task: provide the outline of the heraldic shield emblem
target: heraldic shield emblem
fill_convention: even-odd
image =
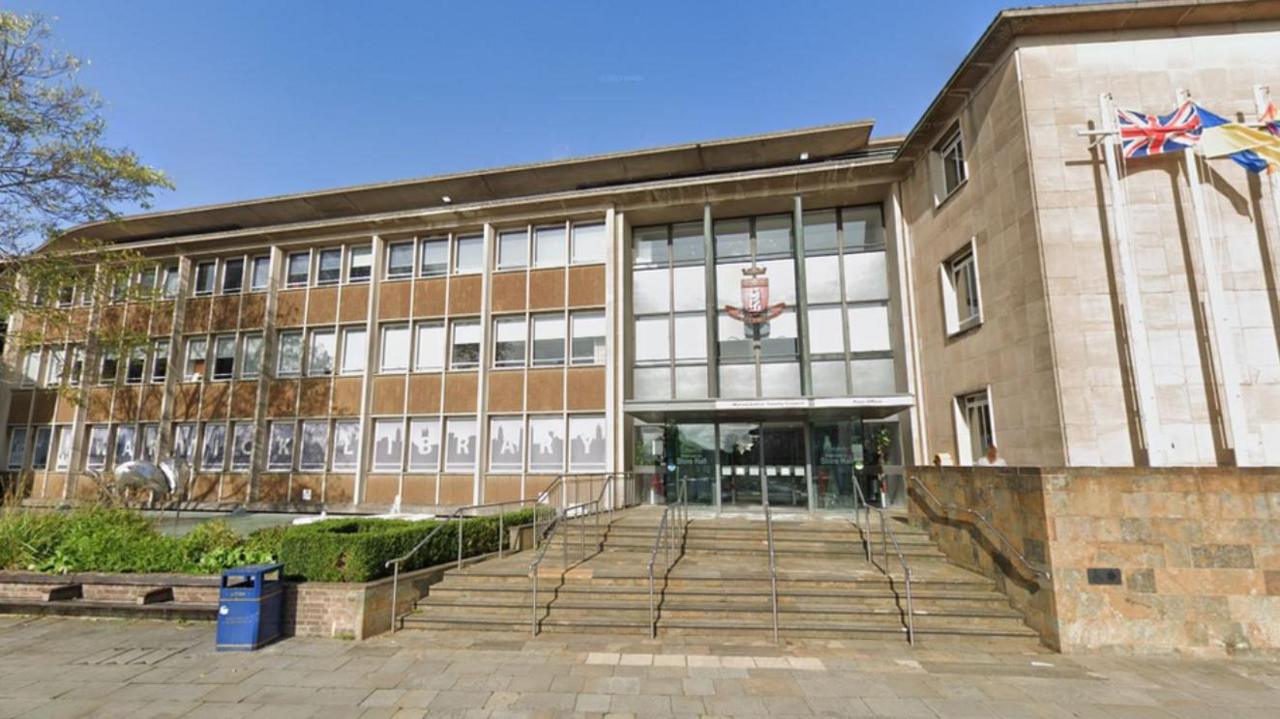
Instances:
[[[751,324],[762,324],[778,316],[785,307],[785,303],[769,305],[769,281],[766,274],[767,268],[753,266],[742,270],[743,276],[741,283],[741,307],[726,306],[725,310],[731,316]]]

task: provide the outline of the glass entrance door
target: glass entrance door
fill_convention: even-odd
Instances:
[[[766,495],[771,506],[807,508],[809,503],[806,464],[805,434],[803,426],[744,424],[722,424],[719,429],[721,506],[761,506]]]
[[[720,480],[721,506],[761,506],[762,502],[760,467],[760,426],[755,424],[721,424],[719,430]]]
[[[765,425],[763,429],[762,454],[763,475],[770,507],[783,507],[807,508],[809,503],[806,467],[805,432],[803,426],[775,426]]]

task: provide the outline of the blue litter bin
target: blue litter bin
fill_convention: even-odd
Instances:
[[[277,639],[281,634],[283,615],[283,564],[265,564],[248,566],[224,570],[221,581],[216,640],[216,650],[254,650]]]

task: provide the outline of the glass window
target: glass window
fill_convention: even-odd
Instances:
[[[666,365],[654,367],[638,367],[633,370],[633,398],[640,400],[670,399],[672,395],[671,381],[672,375],[671,368]]]
[[[988,448],[995,445],[995,440],[989,394],[987,389],[979,392],[959,397],[956,400],[961,411],[961,421],[958,429],[962,436],[958,438],[961,449],[967,449],[968,457],[960,456],[960,462],[969,464],[974,463],[985,456]]]
[[[668,247],[668,232],[666,226],[635,228],[633,232],[634,256],[634,265],[638,266],[667,265],[669,260]]]
[[[494,367],[519,367],[525,365],[527,334],[527,324],[524,316],[516,317],[501,317],[494,320]]]
[[[328,450],[328,422],[323,420],[309,420],[301,422],[301,448],[298,465],[300,470],[324,470]]]
[[[576,365],[599,364],[605,363],[605,318],[603,312],[576,312],[571,315],[571,364]]]
[[[376,419],[374,425],[373,470],[378,471],[390,471],[399,472],[402,468],[403,446],[403,419]]]
[[[402,372],[407,370],[409,364],[410,346],[410,339],[409,326],[405,324],[383,326],[382,331],[380,361],[380,372]]]
[[[536,473],[557,473],[564,470],[565,446],[565,422],[562,416],[552,416],[544,417],[534,416],[529,418],[529,471]]]
[[[454,274],[459,274],[480,272],[483,267],[483,236],[470,236],[468,237],[460,237],[456,239],[454,259]]]
[[[28,386],[36,384],[39,377],[42,355],[40,350],[33,350],[28,352],[24,355],[22,378],[21,385]]]
[[[556,366],[564,364],[565,351],[566,324],[564,315],[537,315],[533,317],[533,334],[532,365],[537,366]]]
[[[155,267],[150,267],[140,271],[138,275],[137,286],[142,292],[142,298],[148,298],[155,285],[157,271]],[[59,306],[69,306],[72,300],[73,288],[65,288],[72,291],[64,292],[60,289],[59,296]]]
[[[750,257],[751,253],[750,240],[750,224],[748,219],[735,219],[733,220],[722,220],[714,222],[714,235],[716,258],[718,262],[729,258]]]
[[[280,332],[277,371],[277,376],[296,376],[301,374],[303,349],[303,335],[301,331]]]
[[[153,348],[151,376],[151,381],[157,383],[165,381],[167,377],[167,368],[170,348],[170,344],[169,340],[155,340]]]
[[[840,268],[841,258],[836,255],[820,255],[811,257],[806,256],[805,261],[806,298],[811,303],[837,302],[841,301]]]
[[[879,205],[842,208],[840,212],[844,252],[878,251],[884,249],[884,239],[882,213]]]
[[[498,254],[496,268],[500,270],[526,267],[528,263],[528,229],[501,231],[498,236]]]
[[[163,297],[167,299],[172,299],[178,297],[180,274],[178,265],[166,265],[163,271],[162,290]],[[91,293],[86,291],[82,296],[82,301],[91,297]]]
[[[194,463],[195,457],[197,426],[193,423],[175,425],[173,432],[173,457],[182,459],[189,465]]]
[[[197,264],[195,272],[195,280],[193,289],[194,295],[205,295],[212,294],[214,290],[216,263],[213,261],[208,261]]]
[[[762,363],[760,369],[761,397],[794,397],[801,396],[799,364],[794,362],[786,362],[784,363]]]
[[[267,462],[267,469],[275,471],[287,471],[292,468],[294,450],[295,430],[294,421],[274,421],[270,423]]]
[[[339,283],[341,275],[341,269],[342,251],[340,247],[319,250],[317,264],[317,284],[322,285]]]
[[[669,312],[671,307],[671,279],[670,270],[665,267],[654,269],[634,270],[632,291],[633,311],[638,314],[646,313]]]
[[[102,384],[110,384],[116,381],[118,374],[118,356],[114,351],[106,350],[103,354],[100,366],[99,382]],[[37,353],[37,367],[38,368],[39,355]],[[33,370],[33,377],[35,373]]]
[[[421,251],[420,272],[423,277],[443,276],[448,273],[448,239],[426,239],[421,242]]]
[[[704,364],[692,366],[676,366],[675,373],[676,397],[681,399],[704,398],[708,397],[708,379],[707,368]]]
[[[64,371],[66,350],[62,347],[56,347],[49,350],[49,361],[45,371],[45,386],[56,387],[62,383]]]
[[[73,386],[80,384],[84,366],[84,348],[78,344],[71,347],[71,368],[67,383]]]
[[[58,437],[57,452],[55,456],[55,470],[69,470],[74,441],[74,428],[70,425],[65,425],[58,428]]]
[[[145,424],[141,426],[142,437],[140,450],[142,460],[150,462],[156,462],[158,457],[159,441],[159,424]]]
[[[359,374],[365,371],[368,351],[367,332],[364,327],[349,327],[343,329],[343,339],[341,369],[342,374]]]
[[[534,232],[534,267],[546,267],[563,266],[565,262],[565,227],[562,225],[537,227]]]
[[[760,256],[788,254],[792,252],[791,226],[792,222],[791,215],[770,215],[756,218],[755,224],[756,238],[756,254]]]
[[[761,339],[760,343],[761,355],[766,358],[783,358],[796,356],[799,352],[798,328],[795,310],[789,307],[768,323],[768,336]]]
[[[885,255],[884,251],[847,254],[843,256],[845,275],[846,298],[849,302],[887,300],[889,296]]]
[[[676,311],[704,310],[706,305],[706,274],[704,265],[695,265],[691,266],[680,266],[672,268],[673,306]]]
[[[441,438],[440,431],[440,420],[433,418],[410,418],[409,425],[408,444],[409,448],[408,469],[413,472],[435,472],[439,470],[440,455],[439,451]]]
[[[286,287],[297,287],[306,286],[310,280],[310,251],[290,253],[287,260]]]
[[[109,432],[109,427],[105,425],[96,425],[90,427],[88,431],[87,468],[100,470],[106,466],[108,452]]]
[[[807,255],[829,254],[837,251],[837,218],[835,209],[803,212],[804,248]]]
[[[967,179],[967,168],[965,163],[964,150],[960,130],[958,126],[943,140],[935,151],[941,164],[942,178],[942,198],[949,196]]]
[[[358,420],[335,420],[334,425],[332,470],[352,470],[356,468],[360,445],[360,425]]]
[[[247,334],[243,336],[241,345],[240,376],[247,379],[256,377],[260,374],[262,365],[264,345],[263,334]]]
[[[370,280],[372,267],[372,248],[369,244],[350,247],[348,255],[348,282],[364,282]]]
[[[446,346],[444,327],[442,322],[419,322],[416,326],[416,353],[414,367],[415,371],[438,371],[443,369]]]
[[[882,305],[850,306],[847,311],[851,352],[879,352],[891,350],[888,314],[887,306]]]
[[[336,350],[336,333],[333,329],[311,330],[307,361],[307,376],[320,376],[329,375],[333,373]]]
[[[241,257],[232,259],[224,260],[223,267],[222,294],[228,294],[238,293],[243,289],[244,271],[244,261]]]
[[[445,470],[451,472],[469,472],[475,470],[477,451],[476,442],[477,421],[473,418],[447,418],[446,423],[447,442],[445,456]]]
[[[266,255],[253,258],[251,262],[251,290],[263,290],[267,289],[270,283],[270,255]]]
[[[950,281],[949,291],[952,295],[948,299],[954,319],[950,323],[950,332],[956,332],[978,324],[981,320],[981,312],[976,264],[973,252],[970,248],[952,258],[947,264]]]
[[[570,442],[569,471],[600,471],[606,469],[606,459],[605,420],[603,416],[569,416],[569,438]]]
[[[414,242],[401,242],[388,245],[386,277],[390,279],[409,277],[413,275],[414,247]]]
[[[844,335],[844,330],[842,326],[842,311],[839,305],[832,306],[810,306],[808,310],[808,328],[809,350],[812,355],[829,354],[843,354],[845,350]]]
[[[230,466],[232,470],[246,470],[250,468],[252,463],[252,455],[255,426],[253,422],[233,422],[232,443]]]
[[[677,362],[698,360],[705,361],[707,357],[707,326],[705,314],[691,314],[689,315],[675,315],[674,320],[674,335],[675,339],[674,356]]]
[[[27,435],[27,428],[15,428],[10,431],[7,459],[7,468],[11,470],[21,470],[24,466]]]
[[[59,307],[68,307],[72,305],[74,301],[75,288],[70,285],[65,285],[58,288],[57,299],[57,303]]]
[[[675,264],[703,263],[705,256],[705,246],[702,222],[692,222],[673,225],[672,230],[672,256]]]
[[[868,396],[893,394],[897,392],[896,374],[893,359],[888,358],[880,359],[856,359],[850,363],[853,385],[851,393],[856,396]]]
[[[489,471],[494,472],[520,472],[523,468],[523,438],[524,420],[519,417],[495,417],[490,419],[490,462]]]
[[[572,230],[571,253],[571,261],[575,264],[599,263],[605,261],[607,252],[607,241],[604,224],[574,224]]]
[[[222,335],[215,337],[213,379],[229,379],[234,376],[236,345],[236,335]]]
[[[725,398],[749,398],[757,396],[756,387],[756,367],[752,364],[731,364],[719,366],[719,381],[720,397]]]
[[[670,318],[668,314],[659,316],[639,317],[635,319],[635,362],[666,362],[670,360]]]
[[[203,445],[201,456],[201,469],[207,471],[221,471],[224,467],[226,435],[226,425],[218,423],[210,423],[205,425]]]
[[[481,334],[481,329],[478,321],[454,321],[452,325],[452,346],[450,358],[450,369],[465,369],[474,368],[479,365]]]
[[[130,353],[126,368],[125,382],[129,384],[137,384],[142,382],[144,377],[147,360],[146,348],[133,348]]]

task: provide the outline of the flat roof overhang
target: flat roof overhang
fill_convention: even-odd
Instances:
[[[700,399],[696,400],[626,401],[623,406],[625,414],[649,423],[715,421],[815,421],[845,419],[852,417],[875,419],[889,417],[915,405],[912,395],[889,395],[882,396],[819,398]]]

